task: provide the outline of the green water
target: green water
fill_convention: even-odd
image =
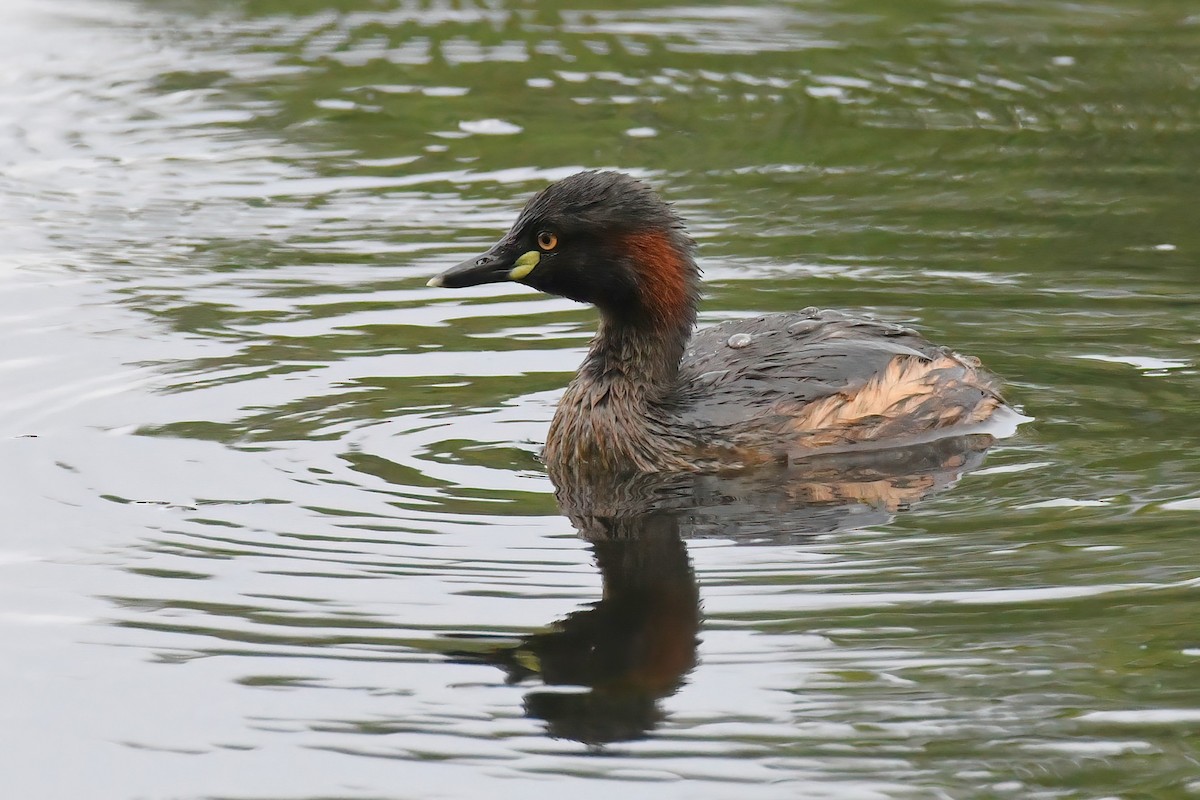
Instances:
[[[1200,7],[1191,2],[821,2],[718,4],[13,0],[0,9],[0,622],[0,768],[7,796],[26,798],[611,798],[1183,798],[1200,796],[1200,575],[1194,535],[1200,504],[1200,234],[1194,202],[1200,183]],[[708,282],[701,323],[812,306],[854,309],[904,323],[985,361],[1032,421],[969,467],[842,480],[711,481],[679,489],[668,511],[623,486],[616,511],[600,496],[557,498],[537,458],[556,401],[596,324],[591,310],[507,284],[455,291],[425,288],[428,277],[495,240],[534,190],[585,166],[623,169],[651,181],[688,219]]]

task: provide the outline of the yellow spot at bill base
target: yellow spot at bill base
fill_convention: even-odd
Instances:
[[[509,280],[519,281],[528,275],[537,265],[540,259],[540,253],[537,251],[529,251],[522,255],[516,260],[515,265],[508,273]]]
[[[536,674],[540,674],[541,668],[540,659],[537,654],[529,650],[521,649],[514,652],[514,659],[519,665]]]

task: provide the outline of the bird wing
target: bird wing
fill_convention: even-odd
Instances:
[[[909,328],[831,311],[812,311],[778,314],[727,322],[699,331],[690,342],[681,364],[681,398],[687,416],[703,424],[727,425],[787,406],[791,410],[832,396],[854,391],[885,374],[900,356],[927,362],[953,355],[930,343]]]

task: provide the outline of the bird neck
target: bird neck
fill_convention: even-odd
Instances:
[[[609,305],[597,302],[602,318],[586,358],[560,402],[549,432],[543,458],[553,467],[569,465],[603,469],[649,471],[663,462],[679,434],[671,426],[670,412],[665,409],[678,389],[680,364],[695,323],[700,277],[686,237],[656,233],[627,238],[623,244],[623,252],[638,255],[629,273],[636,276],[637,289],[631,302]]]
[[[636,287],[632,300],[613,306],[600,303],[601,323],[579,376],[598,383],[624,386],[631,397],[654,401],[674,388],[681,360],[695,324],[699,292],[699,270],[693,258],[691,241],[679,231],[647,230],[621,236],[617,250],[623,254],[627,273],[633,275]]]
[[[684,350],[691,331],[690,323],[666,329],[603,317],[578,376],[602,386],[611,387],[622,386],[629,396],[654,401],[674,388]]]
[[[673,434],[665,403],[678,386],[678,372],[687,334],[681,329],[670,333],[645,325],[636,325],[604,315],[585,360],[560,401],[549,430],[543,456],[553,475],[556,470],[568,473],[650,471],[660,462]]]
[[[584,362],[561,399],[549,432],[543,458],[553,468],[649,471],[661,462],[676,435],[665,407],[677,389],[680,363],[692,327],[690,322],[665,330],[649,324],[638,324],[605,314]]]

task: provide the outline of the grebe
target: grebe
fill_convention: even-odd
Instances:
[[[700,284],[693,243],[678,215],[645,184],[620,172],[588,170],[545,187],[528,202],[508,233],[488,251],[430,279],[429,286],[455,288],[510,280],[599,308],[601,321],[586,358],[561,399],[549,429],[543,458],[552,471],[654,472],[665,471],[708,472],[788,460],[816,452],[870,443],[884,446],[957,433],[1005,408],[995,377],[981,369],[977,360],[934,345],[907,328],[832,311],[808,310],[730,321],[694,333]]]

